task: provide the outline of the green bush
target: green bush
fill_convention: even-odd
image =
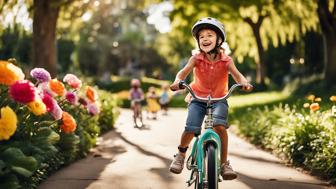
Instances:
[[[231,114],[234,124],[238,126],[240,134],[248,138],[253,143],[271,151],[287,159],[294,165],[303,167],[308,170],[325,178],[331,180],[332,183],[336,183],[336,167],[335,163],[336,151],[336,112],[331,109],[330,102],[328,107],[316,111],[283,105],[274,106],[271,108],[268,107],[260,108],[235,109]]]
[[[131,86],[130,87],[131,79],[133,78],[125,77],[118,77],[108,82],[104,81],[96,81],[97,85],[102,89],[115,93],[115,92],[126,91],[130,90]],[[150,86],[154,86],[156,88],[161,88],[161,85],[166,82],[168,82],[169,81],[161,80],[154,79],[152,78],[151,78],[144,77],[140,78],[141,83],[141,87],[144,91],[148,91],[148,89]],[[115,77],[117,76],[113,76],[111,77]]]
[[[100,127],[101,131],[101,133],[105,133],[107,131],[111,130],[114,126],[116,120],[119,114],[119,112],[118,107],[121,106],[121,101],[114,95],[110,95],[112,94],[105,91],[101,90],[100,89],[99,93],[101,105],[101,111],[99,115],[98,123]]]

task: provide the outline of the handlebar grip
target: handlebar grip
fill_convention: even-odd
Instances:
[[[185,81],[183,80],[182,79],[179,83],[179,88],[181,89],[185,89]]]

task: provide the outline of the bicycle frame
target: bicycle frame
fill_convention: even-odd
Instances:
[[[195,136],[195,140],[193,144],[192,150],[190,156],[193,160],[192,167],[193,171],[197,171],[197,175],[199,183],[203,186],[204,186],[205,171],[203,166],[204,164],[204,153],[206,145],[210,143],[214,144],[215,148],[216,148],[215,153],[215,157],[219,157],[219,153],[221,152],[221,140],[217,133],[213,130],[212,106],[208,104],[207,111],[207,117],[205,121],[204,120],[206,130],[199,136]],[[189,182],[188,180],[187,182],[190,187],[191,185],[195,180],[194,176],[192,171]],[[219,171],[220,168],[220,160],[221,159],[217,158],[217,166],[216,166]]]
[[[217,176],[217,182],[221,181],[219,176],[220,168],[220,155],[222,146],[221,145],[221,140],[219,136],[213,129],[212,103],[212,102],[217,101],[223,100],[228,98],[236,87],[241,87],[241,84],[237,84],[233,85],[225,96],[221,98],[211,98],[210,96],[206,98],[199,97],[195,95],[189,85],[187,85],[183,80],[179,84],[179,88],[186,88],[190,93],[194,99],[205,102],[207,103],[206,112],[207,117],[204,123],[205,127],[205,131],[199,136],[195,136],[196,138],[192,147],[192,150],[187,162],[187,168],[192,171],[190,177],[190,178],[187,182],[190,187],[195,181],[195,188],[198,189],[199,187],[203,188],[207,185],[205,177],[207,177],[205,167],[204,156],[205,158],[205,151],[208,144],[212,144],[215,149],[214,151],[215,163],[215,176]],[[196,171],[196,179],[194,174]],[[191,160],[191,162],[188,161]]]

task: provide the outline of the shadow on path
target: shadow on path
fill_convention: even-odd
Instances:
[[[104,143],[97,146],[92,153],[85,158],[66,166],[59,170],[38,186],[38,189],[60,189],[58,188],[67,189],[82,189],[88,187],[92,183],[98,180],[101,174],[105,169],[107,165],[113,163],[116,156],[126,152],[125,147],[118,145],[112,145],[109,143]],[[103,135],[104,140],[108,140],[113,141],[118,136],[112,132],[109,132]]]
[[[242,182],[251,188],[264,189],[274,188],[279,189],[321,189],[324,185],[325,187],[330,186],[326,183],[312,183],[299,181],[291,180],[286,180],[268,179],[270,180],[256,178],[240,173],[238,173],[238,180]]]
[[[229,151],[229,155],[231,155],[239,158],[255,161],[267,163],[276,164],[281,164],[280,162],[275,160],[263,158],[261,157],[256,157],[240,154],[242,153],[230,152]]]
[[[157,174],[164,180],[168,183],[173,180],[173,178],[171,174],[168,170],[170,164],[172,160],[157,154],[147,150],[138,145],[124,137],[121,132],[116,132],[116,133],[120,139],[121,139],[128,144],[136,148],[138,151],[147,156],[151,156],[157,158],[162,161],[165,165],[163,168],[150,168],[150,171],[156,174]],[[150,166],[150,163],[149,164]]]

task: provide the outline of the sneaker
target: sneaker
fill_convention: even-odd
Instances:
[[[228,162],[222,164],[221,168],[221,172],[220,172],[222,177],[223,177],[224,180],[232,180],[237,178],[237,176],[236,172],[234,172],[231,166],[229,161],[226,161]]]
[[[180,174],[182,172],[184,165],[184,160],[186,158],[179,153],[175,155],[174,154],[174,159],[170,166],[169,170],[171,170],[169,171],[176,174]]]

